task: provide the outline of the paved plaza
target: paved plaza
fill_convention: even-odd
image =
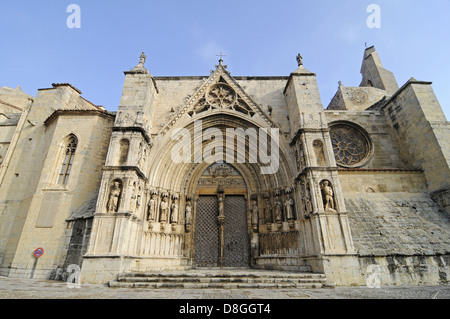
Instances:
[[[111,288],[106,285],[83,284],[78,288],[69,288],[66,282],[30,279],[20,279],[0,277],[0,299],[185,299],[189,300],[200,299],[254,299],[279,299],[396,299],[450,299],[450,286],[426,286],[402,287],[394,286],[378,288],[356,287],[342,287],[318,289],[233,289],[229,290],[221,289],[165,289]]]

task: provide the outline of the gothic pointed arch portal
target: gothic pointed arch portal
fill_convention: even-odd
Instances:
[[[249,227],[249,219],[247,205],[247,189],[245,181],[239,171],[229,164],[214,164],[204,170],[197,182],[195,211],[194,236],[194,258],[193,263],[194,267],[250,267],[250,245],[251,227]]]
[[[239,147],[238,138],[231,144],[226,143],[227,129],[253,129],[259,133],[260,125],[240,112],[221,110],[215,114],[201,113],[195,120],[202,120],[203,133],[212,128],[223,133],[223,162],[194,162],[198,154],[207,154],[206,149],[214,142],[196,134],[194,119],[182,126],[189,132],[192,148],[191,161],[174,162],[172,150],[184,139],[172,139],[170,134],[159,136],[161,148],[153,150],[149,175],[149,187],[154,190],[157,203],[161,200],[163,194],[179,194],[180,214],[179,223],[172,229],[182,237],[182,255],[186,265],[194,267],[222,267],[257,268],[263,257],[265,263],[278,262],[261,255],[261,247],[266,254],[273,255],[275,251],[283,249],[287,252],[295,242],[284,238],[298,237],[299,233],[295,225],[300,215],[300,204],[298,190],[292,180],[294,164],[287,155],[289,147],[281,138],[276,146],[279,151],[279,169],[270,174],[262,174],[262,168],[270,165],[260,161],[259,140],[245,136],[245,147]],[[268,239],[260,246],[260,237],[271,232],[279,233],[274,240]],[[151,233],[161,228],[157,218],[150,220]],[[252,163],[250,150],[258,149],[258,161]],[[272,154],[273,144],[267,139],[267,155]],[[234,161],[228,161],[226,155],[230,152],[235,154]],[[223,215],[220,214],[220,200],[223,195]],[[278,202],[282,203],[279,210],[271,209]],[[165,232],[171,231],[170,227],[163,226]],[[292,203],[286,206],[287,201]],[[291,216],[288,212],[294,212]]]

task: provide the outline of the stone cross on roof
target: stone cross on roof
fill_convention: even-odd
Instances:
[[[219,63],[221,60],[223,62],[222,56],[223,57],[227,56],[223,54],[222,51],[221,51],[219,55],[215,55],[218,56],[220,57]]]

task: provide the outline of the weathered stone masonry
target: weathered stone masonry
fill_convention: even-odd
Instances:
[[[51,88],[40,89],[34,98],[19,89],[0,88],[0,275],[12,277],[66,279],[69,265],[80,266],[82,282],[105,283],[116,278],[119,273],[176,270],[200,267],[237,267],[321,273],[339,285],[365,285],[372,265],[379,267],[381,284],[447,284],[449,279],[450,229],[450,139],[449,124],[429,82],[411,79],[400,88],[392,72],[384,68],[374,47],[365,49],[361,69],[362,81],[359,87],[348,87],[341,84],[327,108],[323,108],[315,73],[306,69],[301,56],[297,56],[298,68],[288,76],[232,76],[221,59],[209,76],[153,77],[145,66],[146,56],[142,54],[138,65],[126,73],[122,96],[117,112],[110,112],[82,98],[80,90],[67,83],[53,84]],[[171,152],[176,143],[171,137],[178,128],[185,128],[192,135],[199,120],[204,130],[250,129],[279,129],[279,169],[273,174],[261,174],[262,161],[250,162],[245,151],[256,145],[248,136],[245,149],[223,149],[248,159],[243,163],[174,163]],[[196,139],[201,147],[192,149],[194,158],[209,145],[206,141]],[[44,248],[44,254],[37,262],[31,253],[38,247]]]

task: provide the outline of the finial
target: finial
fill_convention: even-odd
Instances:
[[[145,74],[149,74],[148,70],[144,67],[144,63],[145,63],[147,57],[143,51],[140,56],[139,64],[137,65],[131,70],[125,73],[134,73]]]
[[[139,65],[142,66],[143,66],[145,62],[147,57],[143,51],[140,57]]]
[[[298,65],[299,67],[303,65],[303,58],[300,53],[297,55],[297,59]]]
[[[338,81],[339,87],[343,86],[343,85],[342,81]]]

